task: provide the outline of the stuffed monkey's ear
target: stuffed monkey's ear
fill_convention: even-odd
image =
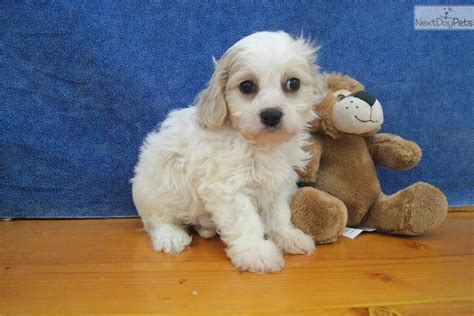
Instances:
[[[337,138],[339,134],[338,130],[334,125],[332,119],[332,112],[333,108],[337,101],[336,97],[332,95],[328,90],[324,97],[319,103],[315,104],[314,111],[318,115],[318,119],[311,122],[308,129],[312,132],[318,132],[326,134],[333,138]]]
[[[227,116],[227,106],[225,98],[225,89],[228,78],[228,67],[227,58],[224,57],[218,61],[214,60],[215,69],[206,89],[201,92],[197,99],[196,107],[197,113],[197,118],[200,125],[205,128],[213,129],[217,129],[223,126]]]

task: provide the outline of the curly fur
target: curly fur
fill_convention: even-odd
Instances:
[[[215,65],[215,70],[207,88],[198,97],[194,106],[172,112],[157,131],[150,133],[143,144],[133,180],[133,198],[146,230],[150,235],[155,250],[170,253],[178,253],[191,244],[191,237],[186,230],[186,225],[193,225],[201,236],[206,238],[214,236],[217,231],[227,246],[226,252],[234,265],[240,269],[260,273],[278,271],[285,265],[280,251],[296,254],[311,254],[314,250],[314,241],[292,225],[289,200],[296,188],[297,175],[294,169],[303,169],[310,155],[301,149],[307,139],[305,125],[315,117],[311,106],[320,97],[324,87],[314,63],[315,48],[303,39],[294,39],[284,32],[261,32],[248,36],[231,47]],[[270,130],[260,123],[259,114],[262,110],[278,106],[284,114],[279,128]],[[258,92],[253,95],[244,95],[239,90],[239,84],[246,80],[254,80],[258,85]],[[282,87],[289,77],[298,77],[302,83],[298,92],[286,93]]]

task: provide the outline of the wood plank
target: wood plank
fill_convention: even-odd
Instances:
[[[474,210],[474,205],[469,205],[465,206],[450,206],[448,210],[450,211],[448,212],[473,212]]]
[[[407,238],[371,233],[365,233],[353,241],[345,238],[332,245],[319,246],[313,256],[286,256],[287,268],[278,274],[258,275],[236,271],[225,256],[223,243],[217,238],[204,240],[195,235],[191,247],[178,256],[154,253],[138,219],[34,221],[16,221],[0,223],[0,313],[127,313],[264,314],[286,313],[291,314],[329,314],[366,315],[378,313],[384,310],[406,314],[425,314],[438,311],[460,315],[474,313],[474,213],[462,212],[451,212],[448,219],[439,228],[424,236]]]

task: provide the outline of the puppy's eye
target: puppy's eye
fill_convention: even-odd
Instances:
[[[339,101],[345,98],[346,96],[342,94],[339,94],[338,96],[337,94],[337,98]]]
[[[255,83],[249,80],[242,82],[239,87],[241,92],[244,94],[251,94],[256,92],[257,91],[257,87]]]
[[[285,89],[290,92],[295,92],[299,90],[300,86],[300,80],[297,78],[292,78],[288,79],[285,85]]]

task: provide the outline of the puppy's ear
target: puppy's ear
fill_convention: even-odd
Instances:
[[[301,33],[300,37],[295,40],[296,44],[300,51],[304,54],[306,58],[312,74],[313,80],[313,89],[314,103],[320,103],[326,95],[327,91],[326,81],[324,79],[321,73],[320,68],[317,63],[317,53],[321,47],[312,42],[311,39],[305,39],[303,33]]]
[[[221,60],[217,61],[213,58],[215,69],[206,89],[201,92],[197,99],[196,110],[197,108],[197,118],[200,125],[205,128],[214,129],[222,127],[226,119],[228,110],[225,98],[225,89],[228,78],[228,67],[225,56]]]
[[[326,82],[323,75],[320,71],[319,65],[318,67],[317,64],[314,68],[313,83],[313,95],[314,101],[313,99],[314,104],[317,104],[321,102],[326,96],[328,92],[328,90]]]

